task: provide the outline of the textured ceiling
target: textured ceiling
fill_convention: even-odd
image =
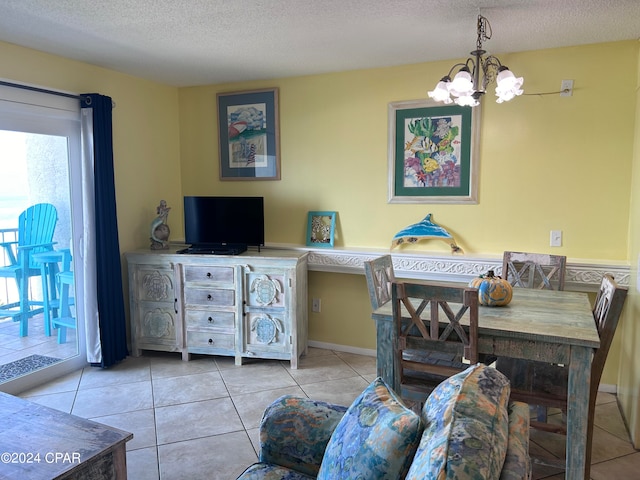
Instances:
[[[640,38],[640,0],[266,0],[0,0],[0,40],[55,54],[175,86],[188,86],[305,75],[466,57],[476,44],[476,18],[479,12],[490,20],[494,36],[484,47],[493,54]]]

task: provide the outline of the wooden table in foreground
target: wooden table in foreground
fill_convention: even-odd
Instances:
[[[40,405],[0,392],[0,468],[0,479],[49,480],[90,480],[94,479],[107,480],[126,480],[126,442],[132,438],[133,434]]]
[[[600,343],[587,294],[577,292],[519,289],[514,289],[513,299],[509,305],[502,307],[480,307],[479,320],[479,353],[564,364],[569,366],[566,457],[565,479],[583,480],[585,463],[590,374],[593,351]],[[377,335],[377,373],[390,385],[394,384],[394,359],[392,346],[396,336],[392,322],[391,301],[371,314],[376,323]]]

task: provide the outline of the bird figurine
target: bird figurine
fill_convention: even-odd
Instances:
[[[391,250],[399,245],[406,243],[412,244],[422,240],[433,239],[440,239],[446,242],[450,246],[452,254],[465,252],[458,246],[453,236],[444,228],[432,221],[432,215],[430,212],[422,221],[404,228],[395,235],[392,240]]]

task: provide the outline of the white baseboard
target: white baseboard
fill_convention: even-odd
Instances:
[[[376,349],[367,349],[345,345],[314,341],[309,340],[307,344],[311,347],[324,349],[367,356],[376,357]]]
[[[617,394],[617,385],[613,384],[614,385],[608,384],[602,384],[602,382],[599,386],[598,391],[600,392],[613,394]]]

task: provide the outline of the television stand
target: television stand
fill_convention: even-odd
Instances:
[[[241,365],[244,359],[290,360],[291,368],[297,368],[299,358],[307,349],[308,327],[307,272],[308,252],[282,249],[265,249],[259,255],[252,247],[242,255],[177,255],[174,250],[141,250],[126,253],[130,293],[130,307],[131,355],[138,356],[144,350],[181,353],[183,360],[189,360],[192,354],[234,356],[236,365]]]
[[[178,251],[179,254],[187,254],[202,255],[206,254],[211,255],[239,255],[247,250],[247,245],[243,244],[226,244],[222,245],[193,246]]]

